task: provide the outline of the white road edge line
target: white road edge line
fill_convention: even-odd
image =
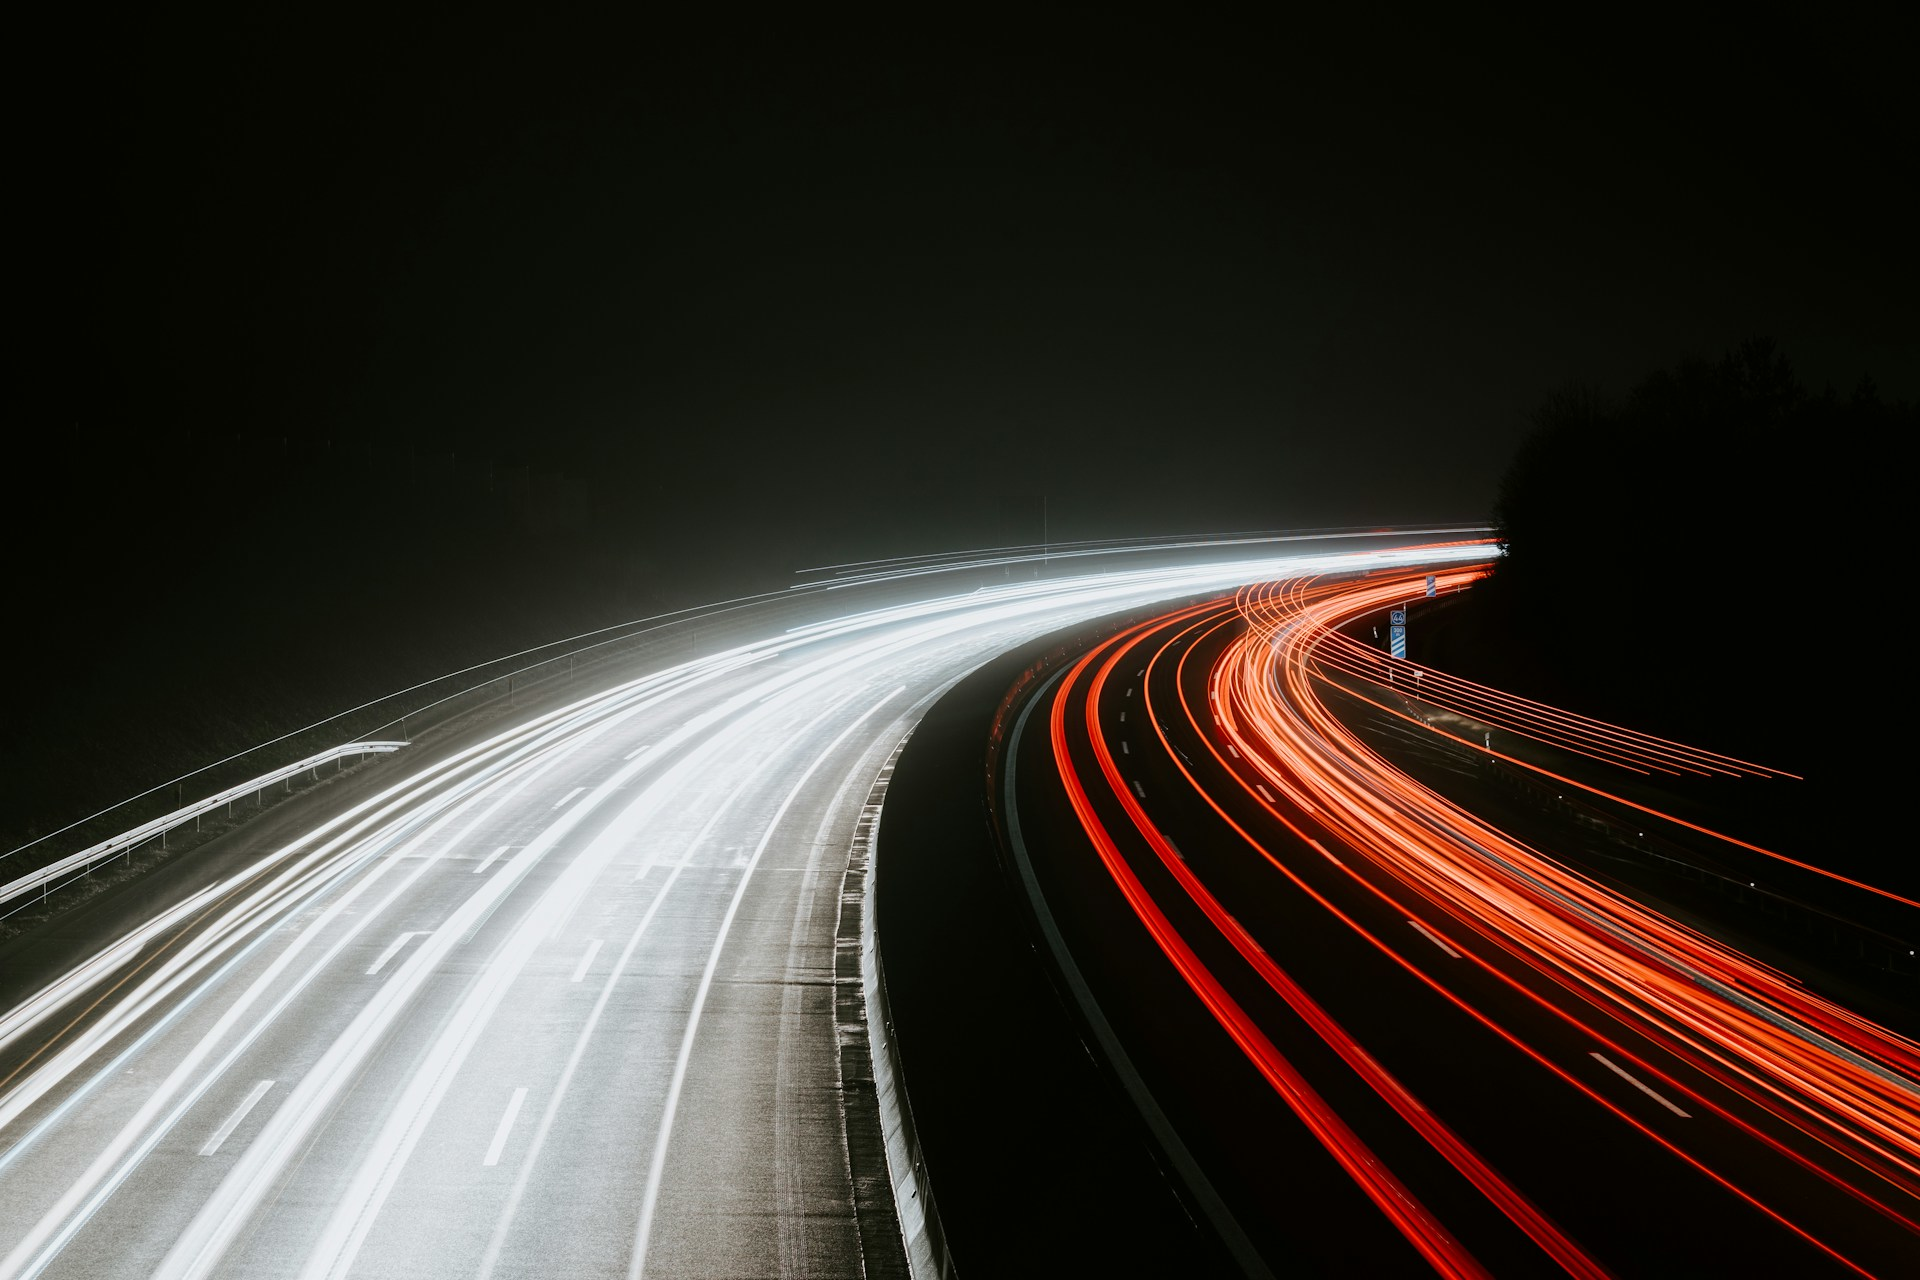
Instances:
[[[274,1084],[274,1079],[260,1080],[239,1105],[199,1151],[200,1156],[213,1155]]]
[[[1407,923],[1452,958],[1457,959],[1461,958],[1461,953],[1454,949],[1428,928],[1418,921],[1413,919],[1408,919]]]
[[[413,937],[421,936],[421,931],[403,932],[395,938],[366,971],[367,976],[377,974]]]
[[[786,815],[819,768],[860,725],[903,691],[905,686],[895,688],[856,717],[808,765],[764,827],[761,838],[742,873],[722,920],[698,985],[669,1084],[641,1202],[639,1221],[629,1262],[628,1280],[642,1280],[665,1162],[679,1102],[706,999],[711,988],[730,929],[760,859]],[[814,719],[808,728],[815,726],[851,701],[857,693],[835,703]]]
[[[577,984],[584,978],[603,943],[602,939],[591,939],[585,952],[579,961],[569,981]]]
[[[523,1086],[515,1088],[493,1136],[482,1163],[485,1168],[497,1165],[508,1137],[529,1089]]]
[[[1689,1114],[1658,1093],[1598,1052],[1591,1052],[1590,1056],[1624,1080],[1673,1113],[1683,1118],[1691,1118]]]

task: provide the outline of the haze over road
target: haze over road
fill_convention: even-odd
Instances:
[[[0,1277],[445,1275],[452,1276],[847,1274],[859,1271],[861,1244],[847,1162],[832,983],[839,887],[862,810],[887,759],[937,693],[989,656],[1071,623],[1151,602],[1333,567],[1330,555],[1274,557],[1017,582],[762,636],[745,623],[740,646],[651,673],[442,755],[397,756],[344,812],[291,842],[263,843],[145,923],[40,990],[0,989]],[[1482,553],[1454,548],[1362,552],[1341,567],[1442,562]],[[191,854],[164,874],[195,876]]]

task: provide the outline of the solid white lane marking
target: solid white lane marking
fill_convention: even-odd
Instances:
[[[542,1151],[573,1078],[616,985],[667,896],[722,817],[733,812],[733,804],[755,778],[751,774],[738,781],[685,848],[679,860],[672,865],[664,882],[618,955],[581,1030],[532,1135],[515,1182],[499,1214],[490,1241],[473,1275],[473,1280],[490,1280]]]
[[[561,815],[484,883],[411,954],[299,1082],[174,1243],[153,1274],[171,1280],[203,1276],[213,1268],[274,1181],[356,1071],[444,957],[515,888],[552,847],[586,819],[602,796]],[[424,1126],[422,1095],[437,1103],[464,1057],[464,1049],[443,1047],[474,1032],[480,1006],[495,999],[494,970],[524,963],[517,950],[503,966],[498,958],[443,1031],[441,1041],[394,1104],[374,1149],[344,1194],[305,1272],[345,1272]],[[452,843],[456,845],[542,773],[565,762],[570,753],[666,697],[662,693],[629,705],[571,734],[561,749],[542,751],[521,769],[471,797],[482,809]],[[562,871],[561,880],[599,867],[592,844]],[[392,890],[376,911],[385,909],[433,864],[423,859],[407,881]],[[708,723],[704,715],[685,721],[675,733],[693,735]],[[601,786],[608,794],[627,779],[622,772]],[[451,823],[461,811],[455,809],[440,821]],[[417,839],[429,838],[437,828],[432,826]],[[324,957],[329,962],[344,940]]]
[[[726,941],[756,867],[788,812],[817,771],[864,722],[905,689],[900,686],[869,707],[852,721],[809,763],[762,830],[762,834],[739,879],[715,937],[695,995],[667,1091],[643,1194],[628,1269],[629,1280],[643,1280],[653,1220],[678,1106],[703,1011]],[[851,695],[835,702],[806,726],[810,731],[858,695]]]
[[[366,971],[368,975],[377,974],[413,937],[420,936],[422,931],[404,932],[397,936]]]
[[[1264,800],[1270,803],[1275,803],[1275,798],[1269,791],[1264,784],[1256,783],[1256,789]]]
[[[1138,780],[1133,780],[1132,785],[1140,799],[1144,799],[1145,792],[1143,787]]]
[[[482,1163],[488,1167],[497,1165],[505,1144],[528,1091],[527,1087],[516,1087],[500,1120]]]
[[[566,796],[554,804],[553,808],[558,809],[564,807],[586,790],[584,786],[574,787]]]
[[[340,1280],[352,1272],[354,1260],[432,1117],[511,985],[532,960],[552,921],[645,830],[674,792],[712,763],[729,744],[724,734],[707,739],[632,800],[566,867],[522,916],[442,1028],[440,1037],[420,1061],[413,1077],[390,1106],[386,1119],[345,1191],[336,1195],[332,1216],[301,1271],[305,1280]],[[532,843],[523,848],[406,963],[416,969],[428,946],[450,951],[501,903],[514,886],[501,881],[525,876],[542,856],[648,765],[634,761],[601,783],[589,797],[564,812]],[[656,748],[665,753],[744,707],[741,695],[681,722]],[[181,1269],[167,1280],[203,1275],[206,1268]],[[372,1044],[365,1031],[353,1038],[355,1047]]]
[[[497,848],[473,869],[473,874],[481,874],[512,846],[502,845]]]
[[[626,761],[631,761],[643,753],[650,749],[650,744],[643,745],[626,754],[622,759]]]
[[[234,1111],[200,1150],[199,1155],[206,1156],[213,1155],[272,1086],[276,1081],[269,1079],[259,1081]]]
[[[1691,1118],[1689,1114],[1677,1106],[1598,1052],[1593,1052],[1589,1055],[1624,1080],[1673,1113],[1683,1118]]]
[[[1430,941],[1452,958],[1457,959],[1461,958],[1461,953],[1450,946],[1437,935],[1417,920],[1409,919],[1408,923]]]
[[[592,939],[572,975],[570,981],[576,983],[580,982],[588,971],[598,951],[602,945],[602,939]]]

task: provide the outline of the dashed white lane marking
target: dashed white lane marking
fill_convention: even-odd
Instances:
[[[213,1155],[274,1084],[274,1080],[269,1079],[259,1081],[234,1111],[200,1150],[199,1155],[204,1156]]]
[[[570,981],[576,983],[581,981],[589,969],[594,958],[602,945],[602,939],[592,939],[572,975]]]
[[[576,787],[554,805],[553,808],[558,809],[564,807],[586,790],[586,787]]]
[[[473,874],[479,874],[483,872],[507,851],[512,846],[502,845],[497,848],[473,869]]]
[[[1275,798],[1263,783],[1255,783],[1256,789],[1264,800],[1269,803],[1275,803]]]
[[[1315,849],[1321,853],[1336,865],[1344,867],[1343,863],[1320,843],[1316,840],[1308,838],[1307,842]]]
[[[1126,713],[1124,710],[1119,713],[1119,720],[1124,723],[1126,720]]]
[[[1227,744],[1227,748],[1233,757],[1237,759],[1241,758],[1240,754],[1232,744]]]
[[[394,939],[378,958],[365,972],[369,975],[376,974],[402,949],[411,938],[421,935],[421,931],[404,932]]]
[[[650,744],[638,747],[624,756],[622,759],[629,762],[650,749]]]
[[[500,1120],[483,1160],[483,1166],[497,1166],[505,1144],[528,1091],[526,1087],[516,1087]]]
[[[1144,799],[1145,794],[1143,786],[1138,780],[1133,780],[1132,785],[1139,798]]]
[[[1589,1055],[1624,1080],[1673,1113],[1683,1118],[1691,1118],[1689,1114],[1677,1106],[1598,1052],[1593,1052]]]
[[[1133,694],[1134,690],[1134,686],[1129,686],[1126,692],[1126,697],[1130,698]]]
[[[1123,740],[1121,744],[1122,748],[1123,754],[1130,754],[1130,748],[1127,741]]]
[[[1450,958],[1460,959],[1462,955],[1429,929],[1417,920],[1409,919],[1408,923],[1436,946],[1445,952]]]

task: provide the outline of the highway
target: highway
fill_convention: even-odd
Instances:
[[[1048,676],[1017,719],[1004,785],[1021,848],[1094,1005],[1244,1232],[1278,1273],[1299,1265],[1333,1275],[1914,1275],[1920,1252],[1920,1046],[1779,971],[1604,884],[1398,771],[1330,708],[1336,701],[1575,790],[1612,768],[1622,777],[1674,772],[1767,778],[1774,771],[1512,699],[1389,659],[1338,628],[1422,593],[1419,575],[1388,575],[1265,583],[1145,621]],[[1732,839],[1744,855],[1819,874],[1806,859]],[[1897,912],[1920,907],[1869,885],[1828,878]],[[1439,573],[1442,591],[1466,585],[1483,570],[1467,565]],[[1646,824],[1678,822],[1703,839],[1715,834],[1642,806]]]
[[[834,942],[850,848],[885,763],[939,693],[987,658],[1087,618],[1338,569],[1448,566],[1483,554],[1471,545],[1335,554],[1331,548],[1247,547],[1237,561],[1083,565],[1076,576],[1010,581],[951,596],[923,566],[897,576],[912,597],[778,630],[743,612],[737,642],[631,678],[469,741],[408,748],[347,782],[325,817],[292,834],[266,824],[238,856],[170,864],[132,920],[120,916],[63,971],[0,984],[0,1277],[687,1276],[901,1274],[897,1249],[876,1251],[852,1186],[835,1011]],[[64,924],[84,931],[90,905]]]

